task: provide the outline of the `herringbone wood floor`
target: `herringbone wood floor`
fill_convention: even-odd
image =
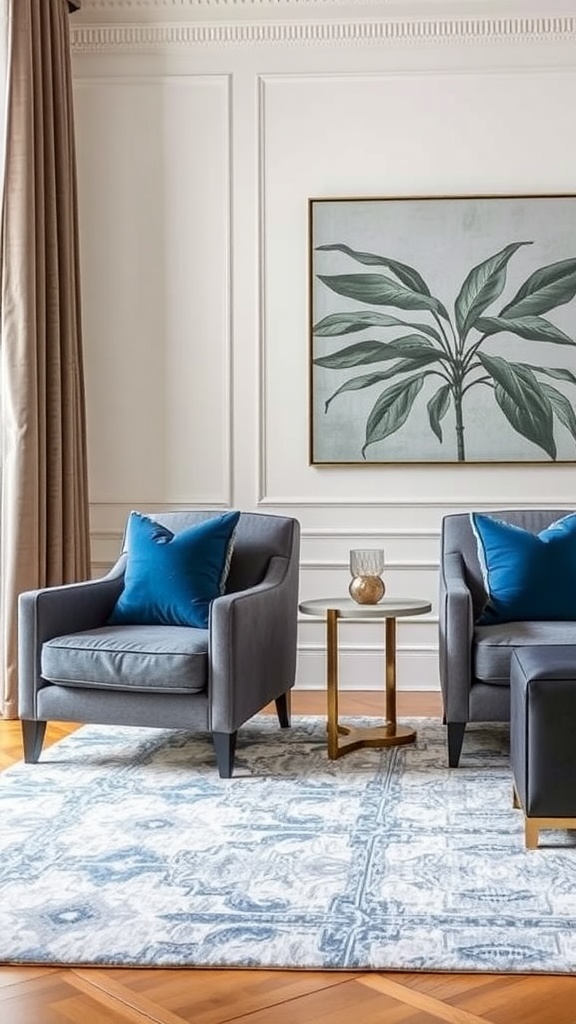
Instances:
[[[80,969],[0,967],[0,1024],[252,1024],[422,1024],[576,1024],[576,976],[533,976],[315,972],[246,970]],[[399,715],[439,715],[439,697],[434,694],[398,694]],[[18,724],[0,721],[0,768],[22,759]],[[341,713],[382,714],[381,699],[377,693],[342,694]],[[293,701],[294,713],[324,713],[325,698],[319,693],[295,693]],[[49,741],[54,742],[75,727],[60,725],[50,727]]]

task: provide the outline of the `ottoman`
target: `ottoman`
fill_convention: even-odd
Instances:
[[[576,645],[548,645],[516,649],[511,658],[510,687],[511,691],[510,754],[514,783],[514,805],[522,808],[525,815],[525,845],[529,850],[538,847],[539,829],[576,829]]]

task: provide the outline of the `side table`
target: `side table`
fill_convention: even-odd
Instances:
[[[326,619],[328,722],[328,755],[330,759],[336,759],[346,753],[362,747],[386,747],[414,742],[416,735],[415,730],[397,724],[396,711],[396,618],[424,614],[432,610],[429,602],[414,598],[398,599],[384,597],[377,605],[361,605],[349,598],[322,598],[300,602],[299,609],[301,613]],[[345,618],[352,619],[379,619],[385,621],[385,665],[386,725],[366,728],[344,726],[339,723],[338,708],[338,621]]]

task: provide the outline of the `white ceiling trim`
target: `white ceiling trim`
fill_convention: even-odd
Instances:
[[[395,20],[369,21],[365,20],[236,23],[184,24],[128,24],[71,26],[71,41],[74,52],[98,52],[166,50],[210,45],[273,44],[316,44],[437,43],[504,42],[518,41],[545,42],[576,42],[576,16],[571,16],[546,17]]]
[[[401,10],[406,16],[421,13],[423,8],[436,8],[439,15],[442,8],[458,5],[460,11],[464,5],[478,10],[488,5],[497,6],[502,14],[508,7],[507,14],[537,14],[544,4],[542,0],[532,0],[532,10],[527,10],[527,0],[82,0],[83,10],[103,10],[121,12],[127,10],[168,10],[181,11],[186,9],[209,8],[228,9],[232,11],[240,9],[279,8],[333,7],[338,6],[395,8],[397,13]],[[554,14],[569,13],[571,0],[555,0],[555,9]]]

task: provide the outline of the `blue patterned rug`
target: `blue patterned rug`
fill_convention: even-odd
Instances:
[[[0,963],[167,966],[571,973],[576,969],[576,832],[544,832],[537,852],[524,850],[522,812],[512,809],[506,728],[470,727],[460,769],[447,770],[444,729],[437,720],[417,719],[418,739],[416,746],[354,752],[333,763],[327,760],[325,719],[295,717],[292,730],[280,731],[272,716],[259,716],[240,731],[235,778],[219,780],[210,740],[170,731],[87,726],[45,751],[38,766],[18,764],[0,775]]]

